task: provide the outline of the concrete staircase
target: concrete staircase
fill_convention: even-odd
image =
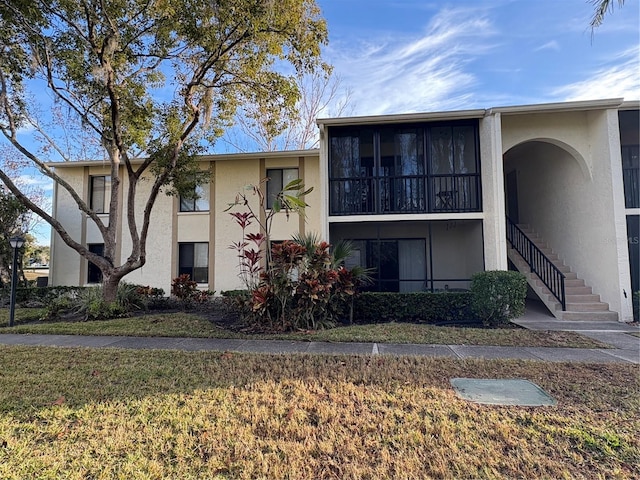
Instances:
[[[554,316],[561,320],[580,321],[618,321],[618,314],[609,310],[609,305],[601,301],[600,296],[592,293],[592,288],[586,285],[583,279],[579,278],[576,273],[572,271],[546,243],[542,238],[527,225],[517,225],[520,229],[545,255],[565,276],[566,311],[562,310],[561,304],[544,284],[536,274],[532,273],[530,267],[515,249],[507,242],[508,250],[508,257],[518,270],[526,276],[527,282]]]

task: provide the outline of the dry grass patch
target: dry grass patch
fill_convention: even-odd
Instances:
[[[99,321],[77,322],[51,322],[19,325],[10,329],[0,329],[0,332],[13,333],[91,335],[111,335],[212,338],[272,339],[312,341],[397,343],[516,346],[589,348],[610,348],[610,346],[584,336],[571,332],[555,332],[533,331],[519,328],[497,329],[442,327],[430,325],[405,323],[391,323],[344,326],[326,330],[293,332],[280,334],[249,334],[224,328],[196,314],[186,313],[170,313],[158,314],[154,313],[128,318]]]
[[[495,361],[384,357],[276,356],[213,353],[0,347],[0,478],[338,478],[342,479],[417,478],[627,478],[640,477],[639,394],[640,383],[636,365],[550,364],[525,361]],[[558,406],[541,408],[481,406],[457,399],[449,384],[450,377],[526,378],[540,385],[558,400]]]

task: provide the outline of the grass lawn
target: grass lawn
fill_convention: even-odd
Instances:
[[[512,360],[458,360],[442,358],[344,357],[300,355],[276,356],[202,352],[104,350],[0,346],[0,479],[49,478],[245,479],[266,478],[324,479],[439,478],[640,478],[640,382],[637,366],[621,364],[562,364]],[[451,377],[523,378],[536,382],[559,401],[556,407],[482,406],[458,399],[448,383]]]
[[[404,323],[390,323],[367,325],[354,325],[318,331],[297,332],[282,334],[245,334],[224,329],[215,325],[201,316],[185,313],[161,313],[128,318],[103,321],[73,322],[22,323],[12,328],[0,328],[0,333],[75,334],[90,335],[170,336],[179,337],[278,339],[312,341],[402,343],[483,345],[549,347],[603,348],[610,346],[572,332],[553,332],[533,331],[517,328],[507,329],[457,328]],[[0,314],[0,324],[6,322]]]

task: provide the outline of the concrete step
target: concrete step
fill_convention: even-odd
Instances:
[[[566,303],[595,303],[600,302],[600,295],[590,293],[580,294],[569,293],[565,292],[566,298]],[[587,288],[591,291],[591,287],[584,287]]]
[[[602,302],[582,302],[570,303],[566,302],[566,311],[584,312],[605,311],[609,311],[609,304]]]
[[[592,287],[588,286],[567,286],[565,281],[565,295],[569,296],[570,295],[591,295],[592,293]]]
[[[576,321],[618,321],[618,316],[617,312],[604,311],[592,312],[584,312],[568,311],[561,312],[557,317],[563,320]]]
[[[583,279],[580,279],[577,278],[573,279],[566,279],[565,282],[565,286],[566,288],[571,287],[585,287],[585,283]]]

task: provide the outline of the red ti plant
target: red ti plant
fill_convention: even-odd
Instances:
[[[237,252],[239,271],[239,276],[245,287],[249,290],[254,290],[258,285],[260,278],[260,274],[263,269],[262,263],[263,253],[262,246],[266,239],[264,233],[247,233],[247,229],[255,218],[252,212],[231,212],[230,215],[235,218],[236,222],[242,229],[242,240],[232,243],[229,248]]]
[[[239,206],[244,207],[244,211],[230,213],[242,230],[241,240],[232,244],[229,248],[237,252],[239,263],[239,276],[245,287],[250,291],[254,291],[258,286],[265,264],[269,264],[271,260],[271,253],[269,249],[270,232],[274,216],[281,212],[288,218],[291,212],[297,212],[304,215],[304,209],[307,205],[304,201],[304,196],[313,190],[312,188],[306,189],[301,179],[294,180],[286,185],[274,198],[270,209],[266,209],[266,199],[263,188],[269,178],[265,178],[257,185],[250,185],[245,188],[258,198],[259,214],[256,214],[246,193],[238,193],[233,203],[229,204],[227,211]],[[249,233],[246,229],[255,222],[259,229],[259,233]]]

